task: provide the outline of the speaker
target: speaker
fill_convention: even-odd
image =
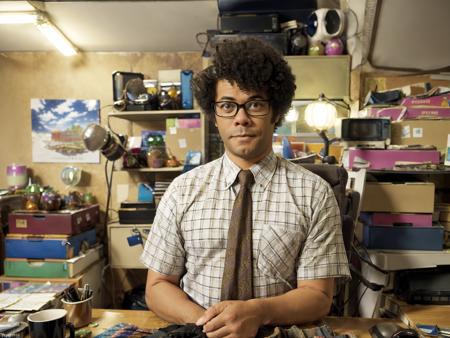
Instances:
[[[247,33],[270,32],[278,32],[280,28],[277,14],[265,14],[255,15],[248,14],[244,15],[225,15],[219,16],[219,30],[223,33]]]
[[[144,78],[144,74],[140,73],[130,72],[115,71],[112,75],[113,87],[113,101],[115,102],[124,99],[124,91],[127,84],[129,80],[138,79],[143,80]]]
[[[309,39],[314,42],[326,42],[335,37],[339,37],[343,33],[345,26],[345,16],[343,12],[339,9],[335,9],[321,8],[311,13],[307,20],[306,25],[306,32]]]

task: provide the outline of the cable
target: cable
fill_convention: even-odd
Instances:
[[[107,199],[106,203],[105,212],[104,229],[106,230],[107,228],[109,216],[109,207],[111,196],[111,192],[112,182],[114,167],[114,162],[110,162],[112,163],[110,173],[108,176],[108,165],[110,161],[106,159],[104,170],[107,188]]]
[[[362,32],[359,32],[359,21],[356,12],[350,7],[348,7],[349,12],[353,14],[354,18],[355,18],[356,26],[355,32],[351,35],[346,37],[340,37],[345,41],[346,41],[353,38],[358,36],[362,34]]]
[[[353,314],[353,316],[357,316],[358,312],[357,312],[358,310],[363,297],[367,291],[368,289],[368,287],[366,287],[359,298],[356,305],[355,310]]]

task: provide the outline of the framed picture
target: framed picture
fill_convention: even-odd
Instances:
[[[82,133],[84,129],[88,124],[100,122],[100,100],[54,99],[31,99],[32,141],[32,162],[47,162],[58,163],[62,162],[79,163],[100,163],[100,155],[98,151],[94,152],[88,151],[84,146],[82,138]]]

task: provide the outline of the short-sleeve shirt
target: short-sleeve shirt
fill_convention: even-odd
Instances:
[[[252,187],[252,242],[253,264],[253,293],[255,298],[277,296],[297,287],[297,280],[302,280],[350,276],[342,235],[340,213],[332,188],[324,180],[300,166],[278,157],[273,152],[250,168],[255,178],[255,183]],[[160,201],[155,218],[141,257],[142,263],[152,270],[165,275],[176,275],[180,277],[180,286],[193,301],[205,308],[209,307],[220,301],[222,276],[224,267],[228,231],[233,205],[239,186],[235,181],[240,169],[225,155],[218,159],[194,169],[174,179]]]

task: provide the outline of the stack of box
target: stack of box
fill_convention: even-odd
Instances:
[[[442,153],[446,152],[448,136],[450,133],[450,93],[446,93],[426,98],[421,98],[407,97],[403,99],[399,106],[394,106],[385,108],[373,107],[369,108],[368,115],[374,117],[390,117],[393,122],[391,132],[391,143],[395,145],[434,145],[436,149]]]
[[[96,246],[96,232],[95,227],[99,219],[99,205],[93,205],[75,210],[62,210],[53,212],[16,210],[9,215],[10,232],[5,239],[5,251],[4,272],[8,278],[44,278],[48,280],[57,279],[73,279],[83,274],[97,263],[103,262],[102,246]],[[96,279],[100,280],[100,274]]]
[[[372,249],[417,250],[443,250],[444,229],[440,224],[431,222],[434,208],[434,198],[435,188],[434,183],[426,182],[408,182],[404,183],[382,182],[366,182],[361,209],[361,218],[364,224],[363,235],[363,242],[367,248]]]

